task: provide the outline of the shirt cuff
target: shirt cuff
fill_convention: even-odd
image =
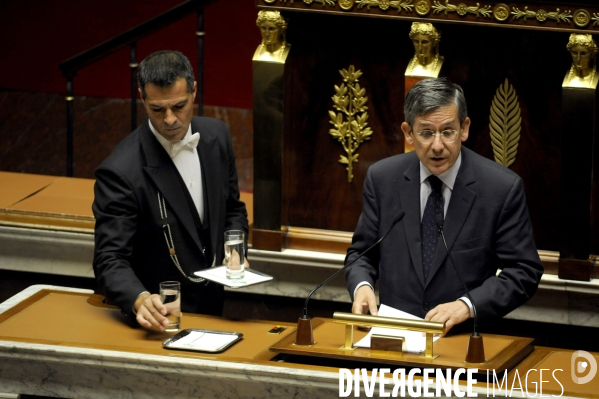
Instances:
[[[469,298],[465,296],[458,298],[460,300],[465,303],[468,307],[470,311],[470,316],[472,319],[475,315],[475,310],[473,305]]]
[[[135,304],[135,302],[138,298],[144,294],[151,294],[147,291],[144,291],[140,293],[136,298],[134,302]],[[133,315],[137,315],[137,313],[133,305],[132,307],[132,311]]]
[[[374,289],[371,284],[365,281],[363,281],[359,283],[354,290],[353,294],[353,298],[355,299],[355,295],[358,289],[362,286],[366,285],[370,287],[373,291],[374,293]]]

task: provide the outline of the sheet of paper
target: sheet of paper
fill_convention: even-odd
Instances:
[[[370,348],[371,344],[371,334],[384,335],[396,337],[404,337],[406,344],[406,350],[411,353],[420,353],[424,351],[426,347],[426,342],[425,333],[421,332],[386,328],[373,327],[369,333],[362,339],[355,344],[357,347]],[[416,320],[423,320],[423,319],[405,312],[383,304],[381,304],[378,311],[379,316]],[[439,337],[439,335],[435,335],[432,341],[436,341]]]
[[[241,288],[247,286],[265,282],[273,279],[273,277],[247,268],[242,279],[233,280],[226,277],[226,266],[220,266],[199,271],[194,273],[196,276],[207,279],[231,288]]]
[[[189,334],[172,343],[168,343],[168,348],[187,349],[192,350],[213,352],[211,351],[216,351],[237,339],[237,336],[232,334],[223,334],[195,331],[191,331]]]

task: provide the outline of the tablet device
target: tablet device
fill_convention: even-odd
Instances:
[[[213,330],[197,329],[185,329],[163,342],[163,347],[169,349],[187,350],[194,351],[214,353],[221,352],[225,350],[243,338],[243,334],[236,332],[230,332]]]

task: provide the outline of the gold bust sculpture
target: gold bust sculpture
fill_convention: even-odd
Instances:
[[[598,51],[597,45],[590,34],[571,34],[567,46],[567,48],[572,57],[572,65],[569,71],[566,75],[563,82],[563,87],[587,88],[594,89],[597,87],[597,83],[599,79],[596,72],[596,55]]]
[[[286,43],[285,36],[287,23],[281,15],[279,11],[259,11],[256,23],[260,30],[262,37],[262,41],[256,50],[252,60],[284,63],[290,49],[290,45]]]
[[[410,60],[404,76],[433,77],[438,77],[444,58],[439,55],[439,43],[441,35],[432,24],[427,23],[413,22],[409,36],[413,43],[415,51],[414,57]]]

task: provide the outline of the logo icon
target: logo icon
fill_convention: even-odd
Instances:
[[[571,376],[574,383],[579,384],[585,384],[592,380],[595,376],[597,372],[597,362],[593,355],[585,351],[580,350],[573,353],[571,359]],[[584,374],[588,369],[588,374],[582,378],[578,376]],[[580,359],[584,358],[585,360]]]

